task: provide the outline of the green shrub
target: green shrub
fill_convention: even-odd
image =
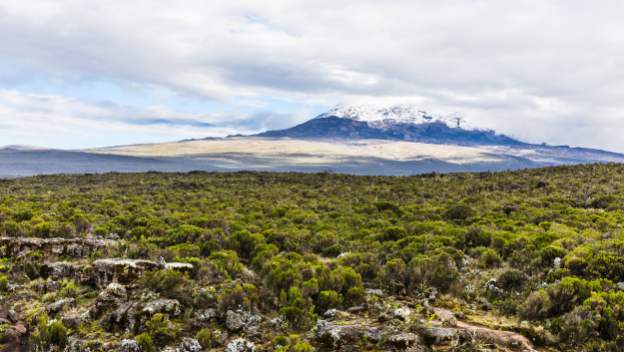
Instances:
[[[219,346],[220,340],[220,330],[212,328],[201,328],[197,333],[195,337],[200,344],[204,350],[210,349]]]
[[[459,277],[459,272],[455,261],[448,253],[439,253],[428,257],[417,257],[412,260],[409,265],[410,287],[417,287],[423,284],[435,287],[443,291],[447,291],[456,281]]]
[[[173,323],[169,319],[166,315],[161,313],[157,313],[152,316],[145,324],[147,331],[153,340],[155,344],[159,346],[163,346],[175,340],[180,330],[177,324]]]
[[[316,300],[316,304],[317,312],[322,313],[329,309],[334,308],[340,308],[343,302],[343,298],[342,295],[332,290],[326,290],[320,292]]]
[[[502,260],[499,254],[495,250],[490,248],[485,248],[481,253],[479,257],[479,266],[482,268],[491,268],[500,266]]]
[[[157,352],[157,348],[156,348],[152,339],[152,338],[149,333],[141,333],[135,337],[135,339],[137,343],[141,352]]]
[[[55,320],[50,322],[47,315],[41,315],[38,319],[35,331],[30,336],[32,345],[41,350],[49,350],[53,347],[63,350],[67,343],[68,339],[68,332],[64,325],[59,321]]]
[[[523,272],[517,269],[507,269],[498,276],[497,282],[497,286],[505,290],[510,290],[514,289],[517,290],[521,289],[524,285],[527,279],[527,275]]]
[[[475,210],[469,206],[464,204],[456,204],[448,207],[444,215],[446,219],[454,221],[462,222],[467,220],[475,216],[476,214]]]
[[[9,282],[8,277],[5,275],[0,275],[0,292],[5,292],[8,290]]]
[[[295,287],[291,287],[289,290],[287,295],[283,295],[287,300],[280,310],[280,312],[294,329],[301,330],[305,330],[309,328],[315,320],[315,316],[313,312],[313,305],[302,296],[300,291]]]
[[[190,292],[191,287],[191,282],[185,274],[174,270],[169,269],[165,270],[159,270],[145,273],[143,277],[140,280],[140,284],[167,297],[177,299],[183,302],[188,302],[191,297]]]

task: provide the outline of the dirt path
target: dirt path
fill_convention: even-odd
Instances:
[[[481,340],[489,341],[499,346],[507,348],[513,351],[532,352],[539,352],[525,336],[511,331],[499,330],[491,329],[483,326],[475,325],[457,320],[453,312],[442,308],[433,308],[435,315],[451,326],[467,332],[472,335]]]

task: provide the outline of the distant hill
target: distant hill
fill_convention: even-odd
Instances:
[[[406,175],[434,172],[460,172],[508,170],[570,164],[624,162],[624,155],[595,149],[529,144],[491,130],[476,127],[458,116],[435,116],[411,107],[393,106],[385,108],[338,107],[299,125],[283,130],[269,131],[252,136],[239,136],[224,138],[211,138],[166,143],[120,146],[79,151],[50,150],[19,146],[11,146],[0,150],[0,176],[9,177],[41,174],[160,171],[234,171],[245,170],[266,171],[329,172],[375,175]]]

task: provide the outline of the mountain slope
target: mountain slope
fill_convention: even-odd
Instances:
[[[0,150],[0,175],[5,177],[55,173],[71,173],[163,171],[237,171],[241,170],[314,172],[327,171],[343,173],[375,175],[405,175],[434,172],[497,171],[569,164],[617,162],[624,163],[624,155],[594,149],[528,144],[490,130],[473,127],[461,118],[455,117],[432,116],[422,111],[408,107],[369,109],[358,107],[341,107],[329,111],[301,124],[285,130],[268,131],[255,136],[243,136],[151,144],[120,146],[81,151],[46,150],[16,146]]]
[[[341,107],[333,109],[299,125],[284,130],[268,131],[255,135],[260,137],[318,139],[326,138],[333,139],[377,139],[398,140],[440,144],[475,145],[494,145],[519,146],[526,144],[507,136],[499,134],[491,130],[465,127],[465,121],[459,117],[435,117],[428,115],[424,112],[410,107],[394,106],[389,108],[369,109],[354,107]]]

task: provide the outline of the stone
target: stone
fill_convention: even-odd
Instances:
[[[372,296],[383,297],[385,296],[384,292],[380,289],[368,289],[365,291],[367,295]]]
[[[411,309],[410,309],[406,307],[401,307],[394,310],[393,309],[392,316],[395,318],[403,320],[407,320],[409,316],[410,316],[412,312]]]
[[[207,322],[211,320],[212,319],[217,317],[217,313],[216,309],[212,308],[208,308],[210,309],[205,309],[196,311],[194,315],[197,320],[201,322]]]
[[[65,309],[65,308],[72,307],[75,305],[75,299],[71,298],[67,298],[65,299],[61,299],[47,305],[45,310],[49,313],[58,313]]]
[[[131,339],[125,339],[121,341],[119,348],[119,352],[140,352],[140,349],[138,344],[135,340]]]
[[[328,319],[332,319],[333,318],[337,315],[338,311],[337,309],[328,309],[328,310],[324,312],[323,317]]]
[[[233,332],[237,332],[242,330],[249,334],[256,333],[258,324],[261,320],[261,317],[250,313],[245,311],[239,310],[235,311],[229,310],[226,313],[226,326],[229,330]]]
[[[325,346],[335,351],[342,351],[344,346],[352,345],[359,341],[363,333],[363,328],[356,325],[348,325],[336,324],[323,320],[317,321],[316,338]]]
[[[228,344],[226,348],[226,352],[255,352],[255,344],[247,340],[242,338],[239,338],[234,340],[229,343]]]
[[[446,344],[450,343],[455,342],[460,339],[460,334],[459,330],[455,328],[439,327],[430,327],[422,330],[424,337],[429,340],[435,344]]]
[[[147,314],[151,316],[157,313],[165,313],[171,315],[169,316],[175,317],[181,314],[181,306],[178,300],[172,299],[156,299],[145,304],[142,310],[142,312]]]
[[[203,349],[201,345],[197,340],[192,338],[184,337],[178,348],[177,347],[176,352],[199,352]]]
[[[399,349],[403,350],[414,347],[418,345],[422,345],[423,344],[422,340],[419,335],[412,333],[401,333],[394,335],[387,337],[387,343],[393,347]]]

